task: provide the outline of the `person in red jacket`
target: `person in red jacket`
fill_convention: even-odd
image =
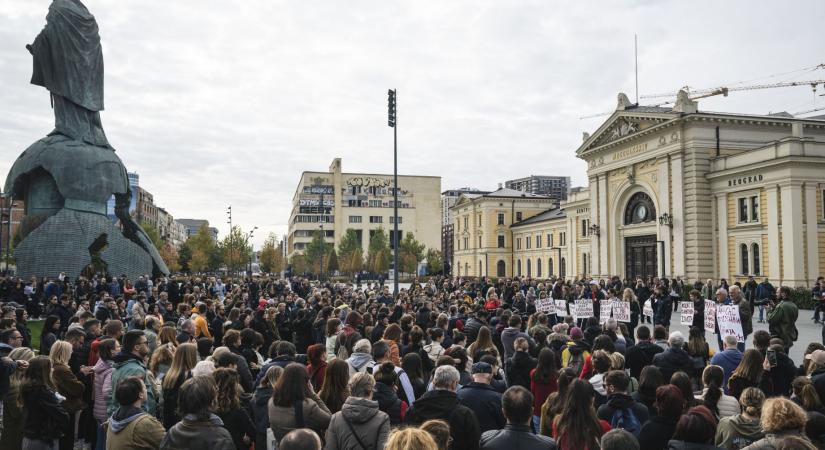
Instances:
[[[556,366],[556,359],[552,350],[548,348],[544,348],[539,352],[537,366],[530,373],[530,390],[534,398],[533,424],[534,430],[539,430],[542,406],[545,402],[548,396],[558,390],[558,370]]]

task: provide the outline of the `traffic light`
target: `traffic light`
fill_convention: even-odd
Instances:
[[[396,99],[394,90],[390,89],[388,92],[388,127],[395,127],[396,121]]]

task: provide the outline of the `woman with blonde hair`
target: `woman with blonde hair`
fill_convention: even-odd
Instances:
[[[148,366],[149,370],[154,376],[157,382],[162,382],[174,359],[174,351],[170,351],[169,348],[164,346],[156,349],[153,353]]]
[[[179,344],[177,340],[176,332],[176,328],[172,326],[163,326],[158,334],[158,348],[162,347],[166,347],[171,353],[174,353]]]
[[[52,380],[57,392],[65,398],[62,404],[63,408],[68,412],[71,422],[71,426],[69,432],[63,435],[60,440],[60,449],[69,449],[73,448],[76,431],[76,424],[75,415],[85,408],[83,400],[84,384],[74,374],[71,370],[68,365],[72,352],[72,345],[66,341],[60,340],[55,343],[50,350],[49,358],[52,364]]]
[[[729,417],[722,418],[718,424],[715,437],[715,445],[728,450],[739,450],[763,438],[764,434],[761,429],[760,420],[762,410],[765,399],[765,394],[757,388],[746,388],[742,393],[739,400],[742,409],[742,413]]]
[[[190,343],[186,343],[180,345],[175,353],[171,364],[167,372],[162,381],[162,397],[164,401],[163,408],[163,422],[164,426],[167,430],[181,419],[177,414],[178,394],[180,388],[185,381],[193,376],[192,371],[198,362],[197,345]]]
[[[415,428],[404,428],[402,429],[397,429],[391,433],[384,450],[406,450],[410,449],[421,450],[440,450],[429,432]]]
[[[804,431],[807,420],[807,416],[804,410],[798,405],[784,397],[774,397],[765,401],[762,408],[760,423],[765,436],[752,444],[747,448],[760,449],[775,449],[781,442],[785,438],[791,436],[799,437],[805,439]]]

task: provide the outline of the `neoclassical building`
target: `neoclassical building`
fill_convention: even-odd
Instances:
[[[575,155],[588,163],[588,188],[572,191],[567,201],[522,218],[506,227],[514,240],[487,265],[473,263],[491,241],[480,241],[478,247],[456,247],[453,274],[469,275],[546,277],[551,275],[570,277],[583,275],[632,277],[653,275],[690,279],[723,278],[729,281],[768,277],[775,283],[796,286],[810,286],[825,267],[825,116],[796,118],[788,114],[754,115],[699,111],[697,103],[681,92],[673,108],[638,106],[630,103],[625,95],[620,93],[616,111],[591,135],[586,133]],[[461,198],[453,208],[457,223],[463,221],[474,198]],[[482,221],[477,234],[502,233],[502,229],[488,229]]]

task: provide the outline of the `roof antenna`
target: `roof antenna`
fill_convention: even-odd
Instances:
[[[638,45],[637,34],[634,34],[634,44],[635,66],[635,101],[637,106],[639,105],[638,74]]]

